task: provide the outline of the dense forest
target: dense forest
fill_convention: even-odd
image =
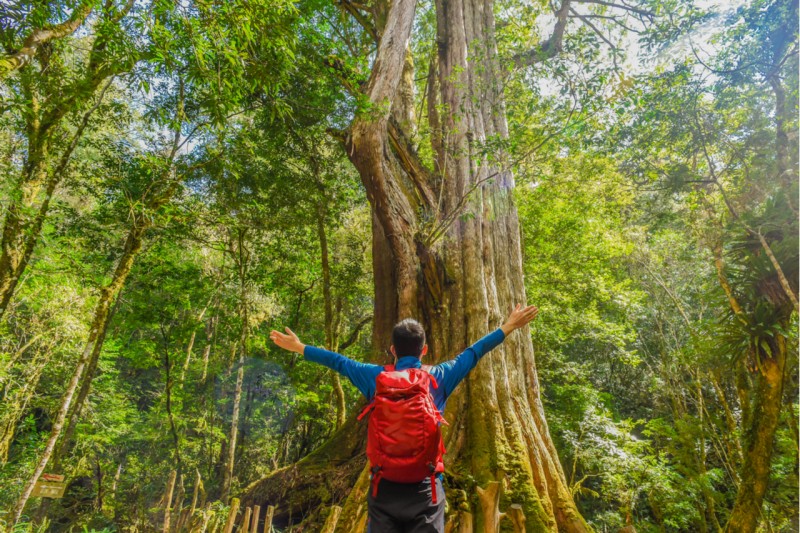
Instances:
[[[432,364],[448,360],[500,324],[515,303],[537,304],[539,317],[484,358],[448,403],[446,416],[448,532],[798,532],[798,0],[600,0],[11,0],[0,3],[0,206],[0,527],[9,531],[265,531],[364,531],[367,482],[365,424],[355,420],[365,401],[345,378],[270,343],[269,330],[290,327],[307,342],[368,363],[389,364],[390,329],[400,318],[415,317],[426,326]],[[48,478],[65,489],[59,499],[39,496]]]

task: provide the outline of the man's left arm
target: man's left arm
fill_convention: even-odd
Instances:
[[[532,321],[538,313],[538,308],[531,306],[524,307],[517,305],[512,311],[508,318],[500,328],[485,336],[468,348],[454,359],[437,365],[441,370],[442,376],[440,385],[444,387],[445,395],[449,395],[477,364],[484,355],[502,343],[511,332],[522,327]]]

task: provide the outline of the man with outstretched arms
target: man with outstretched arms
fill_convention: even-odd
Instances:
[[[321,364],[347,377],[370,402],[361,416],[370,415],[367,450],[372,476],[372,486],[368,499],[368,532],[373,533],[416,532],[444,532],[445,499],[441,473],[444,469],[442,458],[444,452],[440,427],[447,399],[483,356],[501,343],[510,333],[532,321],[538,313],[537,307],[516,305],[502,326],[479,340],[455,358],[434,366],[424,366],[421,361],[428,351],[423,327],[414,319],[401,320],[393,329],[390,351],[395,358],[395,364],[384,366],[357,362],[340,354],[316,347],[304,345],[288,327],[285,334],[273,330],[269,337],[280,347],[303,355],[306,360]]]

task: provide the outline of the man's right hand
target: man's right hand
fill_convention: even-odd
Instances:
[[[286,326],[285,330],[288,334],[283,334],[273,329],[270,334],[270,339],[278,346],[282,348],[296,353],[303,354],[305,346],[299,339],[295,333]]]
[[[522,327],[535,319],[538,313],[538,308],[532,305],[525,307],[518,303],[512,310],[507,319],[501,328],[506,336],[515,330]]]

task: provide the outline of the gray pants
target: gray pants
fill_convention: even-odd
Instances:
[[[437,504],[432,504],[431,486],[429,478],[419,483],[406,484],[392,482],[384,479],[380,480],[376,498],[372,497],[372,485],[370,488],[368,498],[368,520],[367,533],[443,533],[445,521],[445,494],[441,479],[436,478]]]

